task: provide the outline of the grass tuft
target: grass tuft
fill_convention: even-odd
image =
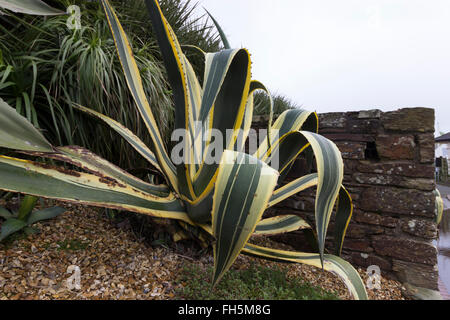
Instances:
[[[334,293],[312,285],[302,278],[289,279],[287,275],[287,269],[275,267],[274,268],[252,265],[248,269],[242,270],[230,270],[213,290],[211,287],[211,281],[212,267],[203,268],[197,265],[189,265],[184,267],[177,281],[183,284],[183,288],[178,290],[177,294],[179,299],[212,300],[323,300],[339,300],[338,296]]]

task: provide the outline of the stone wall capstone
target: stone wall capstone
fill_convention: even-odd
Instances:
[[[342,154],[345,166],[344,185],[351,194],[354,205],[354,211],[343,246],[342,257],[354,265],[365,268],[371,265],[378,265],[384,275],[412,285],[434,290],[438,290],[437,250],[433,242],[437,237],[438,229],[434,221],[435,211],[435,202],[433,192],[435,188],[434,131],[434,109],[424,108],[406,108],[391,112],[372,110],[355,112],[319,114],[319,133],[336,143]],[[315,189],[309,189],[288,199],[269,209],[265,215],[296,214],[304,218],[314,225],[314,209]],[[276,236],[275,240],[287,243],[298,250],[313,251],[304,234],[300,230],[292,233]],[[304,169],[305,161],[300,157],[295,163],[287,179],[288,181],[310,172]],[[253,129],[266,129],[268,116],[254,117]],[[327,241],[331,253],[333,246],[332,231],[334,222],[332,217],[329,228]]]

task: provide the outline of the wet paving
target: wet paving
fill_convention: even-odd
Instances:
[[[445,287],[447,292],[441,292],[441,294],[445,300],[445,298],[449,299],[450,287],[450,214],[444,214],[441,224],[440,223],[439,237],[437,245],[439,251],[438,260],[439,275],[441,282]],[[444,201],[444,209],[450,209],[450,202],[447,197],[450,193],[450,187],[438,186]]]

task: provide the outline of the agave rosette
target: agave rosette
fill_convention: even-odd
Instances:
[[[155,217],[174,219],[203,229],[214,237],[214,263],[213,284],[217,283],[241,253],[273,260],[309,264],[337,274],[341,277],[355,298],[366,299],[367,295],[364,285],[356,270],[348,263],[338,257],[353,208],[349,194],[342,185],[343,175],[343,164],[341,155],[335,144],[318,134],[318,118],[315,112],[297,109],[285,111],[274,123],[270,120],[268,134],[253,154],[245,154],[244,147],[251,125],[253,113],[253,95],[256,90],[264,90],[270,95],[262,83],[251,79],[251,59],[247,50],[226,47],[222,52],[206,53],[193,46],[188,46],[204,56],[205,66],[203,75],[196,74],[160,8],[157,0],[146,0],[153,31],[156,35],[165,65],[175,104],[175,128],[187,133],[182,141],[183,157],[194,161],[174,162],[172,155],[165,146],[143,87],[141,77],[126,35],[113,9],[107,0],[101,0],[107,17],[128,86],[153,143],[148,147],[127,128],[105,115],[82,106],[74,106],[81,111],[98,118],[119,134],[156,169],[160,171],[166,184],[155,184],[139,179],[87,150],[76,146],[56,147],[51,145],[37,129],[4,102],[0,100],[0,147],[10,148],[26,154],[62,161],[78,167],[77,172],[22,159],[0,156],[0,189],[85,204],[135,212]],[[319,253],[291,252],[256,246],[249,243],[251,235],[273,235],[313,227],[295,214],[263,219],[263,211],[292,195],[312,187],[316,187],[315,230]],[[316,161],[317,172],[296,179],[286,184],[282,183],[293,162],[303,153],[309,154],[308,159]],[[205,161],[214,149],[211,132],[215,130],[225,137],[232,133],[215,162]],[[335,255],[326,253],[325,246],[328,224],[335,211]],[[278,165],[274,168],[272,160],[276,156]],[[200,85],[199,76],[204,80]]]

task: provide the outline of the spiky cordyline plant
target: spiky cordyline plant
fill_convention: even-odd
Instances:
[[[173,92],[175,105],[175,128],[185,130],[189,135],[183,140],[184,148],[195,161],[174,164],[164,145],[148,100],[145,95],[140,75],[126,36],[108,0],[101,0],[107,16],[128,85],[153,142],[149,148],[124,126],[109,117],[82,106],[76,108],[102,120],[123,137],[165,177],[166,185],[157,185],[140,180],[85,149],[76,146],[54,147],[26,120],[4,102],[0,101],[0,146],[16,150],[23,153],[63,161],[81,168],[84,172],[65,170],[22,159],[0,156],[0,189],[85,204],[136,212],[156,217],[175,219],[183,223],[201,228],[213,236],[214,261],[213,284],[218,282],[240,253],[273,260],[309,264],[339,274],[355,298],[367,299],[365,287],[356,270],[348,263],[339,257],[345,232],[352,213],[351,198],[343,186],[343,164],[340,152],[332,142],[317,134],[318,118],[314,112],[296,109],[286,111],[269,127],[268,134],[255,153],[251,155],[242,152],[252,122],[253,106],[253,93],[257,90],[268,91],[260,82],[252,80],[250,54],[244,49],[227,49],[217,53],[204,53],[205,69],[201,86],[175,35],[163,15],[157,0],[146,0],[152,26],[157,38]],[[264,211],[292,195],[313,186],[317,186],[315,216],[319,253],[306,253],[278,250],[249,244],[251,235],[272,235],[311,227],[297,215],[287,215],[261,219]],[[317,172],[294,180],[282,186],[279,185],[296,158],[305,151],[315,155]],[[201,129],[217,129],[226,137],[226,129],[232,129],[233,136],[227,143],[218,163],[204,161],[213,147],[212,136],[202,136]],[[335,232],[336,255],[326,254],[324,246],[328,225],[336,203]],[[279,171],[270,166],[272,157],[277,154],[279,158]],[[244,139],[237,140],[238,132],[243,132]],[[277,129],[279,135],[270,134]]]

